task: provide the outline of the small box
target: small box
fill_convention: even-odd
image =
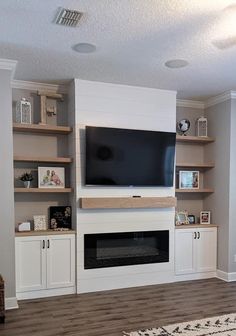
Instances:
[[[31,226],[30,223],[31,222],[21,222],[23,223],[19,223],[18,226],[18,230],[19,232],[26,231],[30,231],[31,228],[29,227]]]

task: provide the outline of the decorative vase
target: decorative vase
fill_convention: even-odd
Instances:
[[[24,187],[26,188],[30,188],[31,181],[24,181]]]

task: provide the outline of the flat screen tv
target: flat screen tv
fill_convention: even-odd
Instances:
[[[176,133],[126,129],[86,126],[86,172],[85,185],[116,186],[162,186],[169,187],[173,186]]]

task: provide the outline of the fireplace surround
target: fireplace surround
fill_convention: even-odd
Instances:
[[[84,268],[89,269],[111,267],[133,265],[155,263],[169,262],[169,230],[159,230],[157,231],[146,231],[124,232],[107,233],[85,234],[84,237]]]

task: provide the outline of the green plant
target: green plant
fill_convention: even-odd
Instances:
[[[33,179],[33,175],[30,173],[26,173],[22,174],[19,178],[19,180],[24,181],[22,182],[28,181],[32,181]]]

